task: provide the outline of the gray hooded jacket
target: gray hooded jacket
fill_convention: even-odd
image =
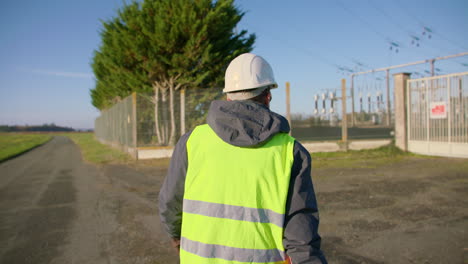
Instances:
[[[317,205],[311,177],[311,158],[308,152],[297,140],[294,145],[294,160],[292,168],[288,196],[286,206],[286,215],[283,244],[293,264],[306,263],[328,263],[320,249],[321,238],[318,233],[319,218]],[[277,133],[287,133],[291,130],[285,118],[271,111],[261,104],[250,101],[213,101],[210,107],[207,119],[209,125],[222,140],[232,145],[244,147],[254,147],[268,140]],[[181,137],[175,147],[168,173],[159,195],[159,211],[162,223],[169,235],[173,238],[180,238],[181,232],[182,210],[182,204],[184,193],[184,184],[188,165],[186,144],[191,132]]]

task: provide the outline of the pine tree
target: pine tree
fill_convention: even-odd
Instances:
[[[133,92],[144,92],[153,91],[152,101],[155,105],[156,136],[161,144],[175,144],[174,93],[181,89],[200,89],[204,87],[222,87],[224,72],[229,62],[240,54],[251,51],[255,40],[255,34],[247,35],[246,29],[236,33],[236,26],[245,14],[234,6],[234,0],[146,0],[129,4],[118,11],[117,17],[103,23],[102,44],[94,55],[92,65],[96,78],[96,87],[91,92],[93,105],[100,109],[104,109]]]

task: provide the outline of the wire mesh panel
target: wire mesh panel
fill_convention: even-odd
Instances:
[[[199,88],[195,89],[175,90],[172,95],[168,94],[164,100],[160,93],[156,101],[154,94],[137,94],[137,147],[149,147],[174,145],[183,134],[191,130],[196,126],[204,123],[210,105],[212,101],[222,97],[222,89],[218,88]]]
[[[468,72],[420,79],[409,80],[407,93],[408,99],[408,144],[409,150],[420,153],[451,156],[468,157]]]
[[[429,91],[427,86],[425,82],[409,82],[409,94],[408,98],[410,98],[408,111],[409,113],[409,140],[428,140],[428,113],[427,109],[429,108],[427,101],[427,95]]]
[[[366,90],[366,97],[363,97],[362,104],[355,104],[355,108],[359,111],[353,114],[351,101],[352,103],[351,89],[347,86],[347,94],[343,95],[341,89],[327,89],[315,94],[311,100],[311,113],[295,113],[291,114],[292,135],[297,139],[303,141],[311,141],[338,140],[342,139],[342,123],[343,117],[342,100],[346,100],[347,130],[347,136],[351,139],[386,139],[391,137],[391,131],[393,128],[385,124],[385,116],[383,94],[381,91],[381,84],[377,84],[373,83],[373,87]],[[361,102],[357,96],[354,101]],[[353,123],[353,115],[355,119]],[[295,102],[292,102],[293,107]]]
[[[351,81],[352,91],[350,91],[351,96],[349,105],[354,111],[354,119],[351,118],[352,125],[359,127],[380,126],[393,126],[394,121],[393,112],[393,102],[392,98],[393,90],[393,78],[387,75],[383,72],[378,73],[371,73],[354,76]]]
[[[449,113],[451,122],[450,133],[450,138],[451,142],[468,143],[468,74],[463,75],[455,76],[449,78],[450,84],[450,108]]]
[[[174,142],[180,135],[180,91],[173,91],[171,96],[169,92],[163,96],[160,93],[157,98],[152,94],[137,94],[137,146],[142,147],[165,146],[174,144]]]
[[[129,147],[135,147],[133,136],[133,130],[135,122],[133,112],[133,106],[134,100],[132,96],[129,96],[117,103],[110,108],[106,110],[101,111],[101,115],[95,120],[95,135],[100,140],[115,145]]]
[[[225,97],[222,92],[222,88],[216,88],[188,89],[186,90],[185,95],[185,131],[187,132],[193,129],[198,125],[205,123],[208,112],[210,106],[212,101],[217,100],[224,99]]]

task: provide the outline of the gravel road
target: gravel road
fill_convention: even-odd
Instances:
[[[55,137],[52,141],[21,156],[0,164],[0,263],[36,263],[96,263],[175,264],[177,258],[160,226],[156,203],[157,196],[168,166],[168,160],[141,161],[123,165],[91,165],[82,161],[78,147],[65,137]],[[359,168],[335,168],[313,169],[313,177],[320,210],[320,232],[323,238],[323,249],[330,263],[343,264],[366,263],[370,264],[385,263],[411,264],[416,263],[468,263],[468,159],[405,157],[401,161],[376,167],[372,164]]]

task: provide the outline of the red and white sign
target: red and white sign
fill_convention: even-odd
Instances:
[[[430,105],[430,118],[433,119],[443,119],[447,118],[447,111],[446,102],[442,101],[440,102],[431,102]]]

